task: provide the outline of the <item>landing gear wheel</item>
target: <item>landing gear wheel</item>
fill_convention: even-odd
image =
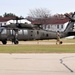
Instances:
[[[60,41],[60,45],[61,44],[64,42]]]
[[[14,44],[18,44],[19,42],[20,41],[16,40],[15,39]]]
[[[3,45],[7,44],[7,40],[2,40],[2,44],[5,44]]]

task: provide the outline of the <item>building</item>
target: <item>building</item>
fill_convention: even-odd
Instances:
[[[6,25],[7,21],[12,20],[10,19],[15,19],[15,17],[1,17],[0,20],[0,26]]]
[[[60,31],[60,32],[64,30],[66,27],[69,20],[69,19],[65,17],[66,18],[59,19],[61,18],[57,18],[53,19],[55,18],[45,19],[41,20],[39,19],[32,21],[32,24],[40,25],[43,29],[53,31]]]
[[[55,31],[60,31],[60,32],[64,31],[66,27],[69,20],[69,19],[65,17],[63,18],[56,18],[42,19],[38,19],[31,21],[31,22],[25,19],[23,20],[19,20],[18,22],[20,23],[21,22],[25,23],[23,22],[26,22],[30,24],[31,23],[35,25],[36,24],[37,25],[41,25],[39,26],[43,28],[42,29],[46,30]],[[3,18],[4,17],[0,18],[0,26],[1,26],[12,23],[16,23],[16,19],[15,21],[11,20],[16,18],[14,17],[5,17]]]
[[[16,18],[15,16],[11,17],[1,17],[0,20],[0,26],[8,25],[8,24],[12,23],[16,23],[15,17]],[[18,20],[18,23],[26,23],[31,24],[31,22],[26,19],[21,19],[23,20]]]

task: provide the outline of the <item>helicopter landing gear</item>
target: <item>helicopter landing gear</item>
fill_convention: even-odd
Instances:
[[[18,39],[14,39],[13,38],[12,43],[16,44],[20,44],[19,43]]]
[[[14,29],[15,33],[14,38],[12,41],[12,43],[17,44],[19,43],[18,38],[18,29]]]
[[[16,38],[14,41],[14,44],[18,44],[19,42]]]
[[[2,40],[2,44],[5,44],[3,45],[7,44],[7,40]]]

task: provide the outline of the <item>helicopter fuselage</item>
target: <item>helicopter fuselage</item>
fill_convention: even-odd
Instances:
[[[9,30],[11,29],[3,29],[1,33],[0,34],[0,41],[7,40],[5,41],[10,40],[12,41],[16,36],[16,39],[21,41],[32,40],[38,40],[49,39],[53,39],[51,38],[55,39],[56,37],[56,33],[52,33],[44,30],[40,30],[26,29],[19,29],[17,32],[17,34],[13,29]]]

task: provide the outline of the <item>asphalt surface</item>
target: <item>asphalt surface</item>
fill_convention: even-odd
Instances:
[[[45,54],[46,53],[42,54],[2,54],[1,52],[0,57],[0,75],[75,75],[75,53],[65,53],[67,54],[63,53],[59,54],[55,53],[51,53]]]

